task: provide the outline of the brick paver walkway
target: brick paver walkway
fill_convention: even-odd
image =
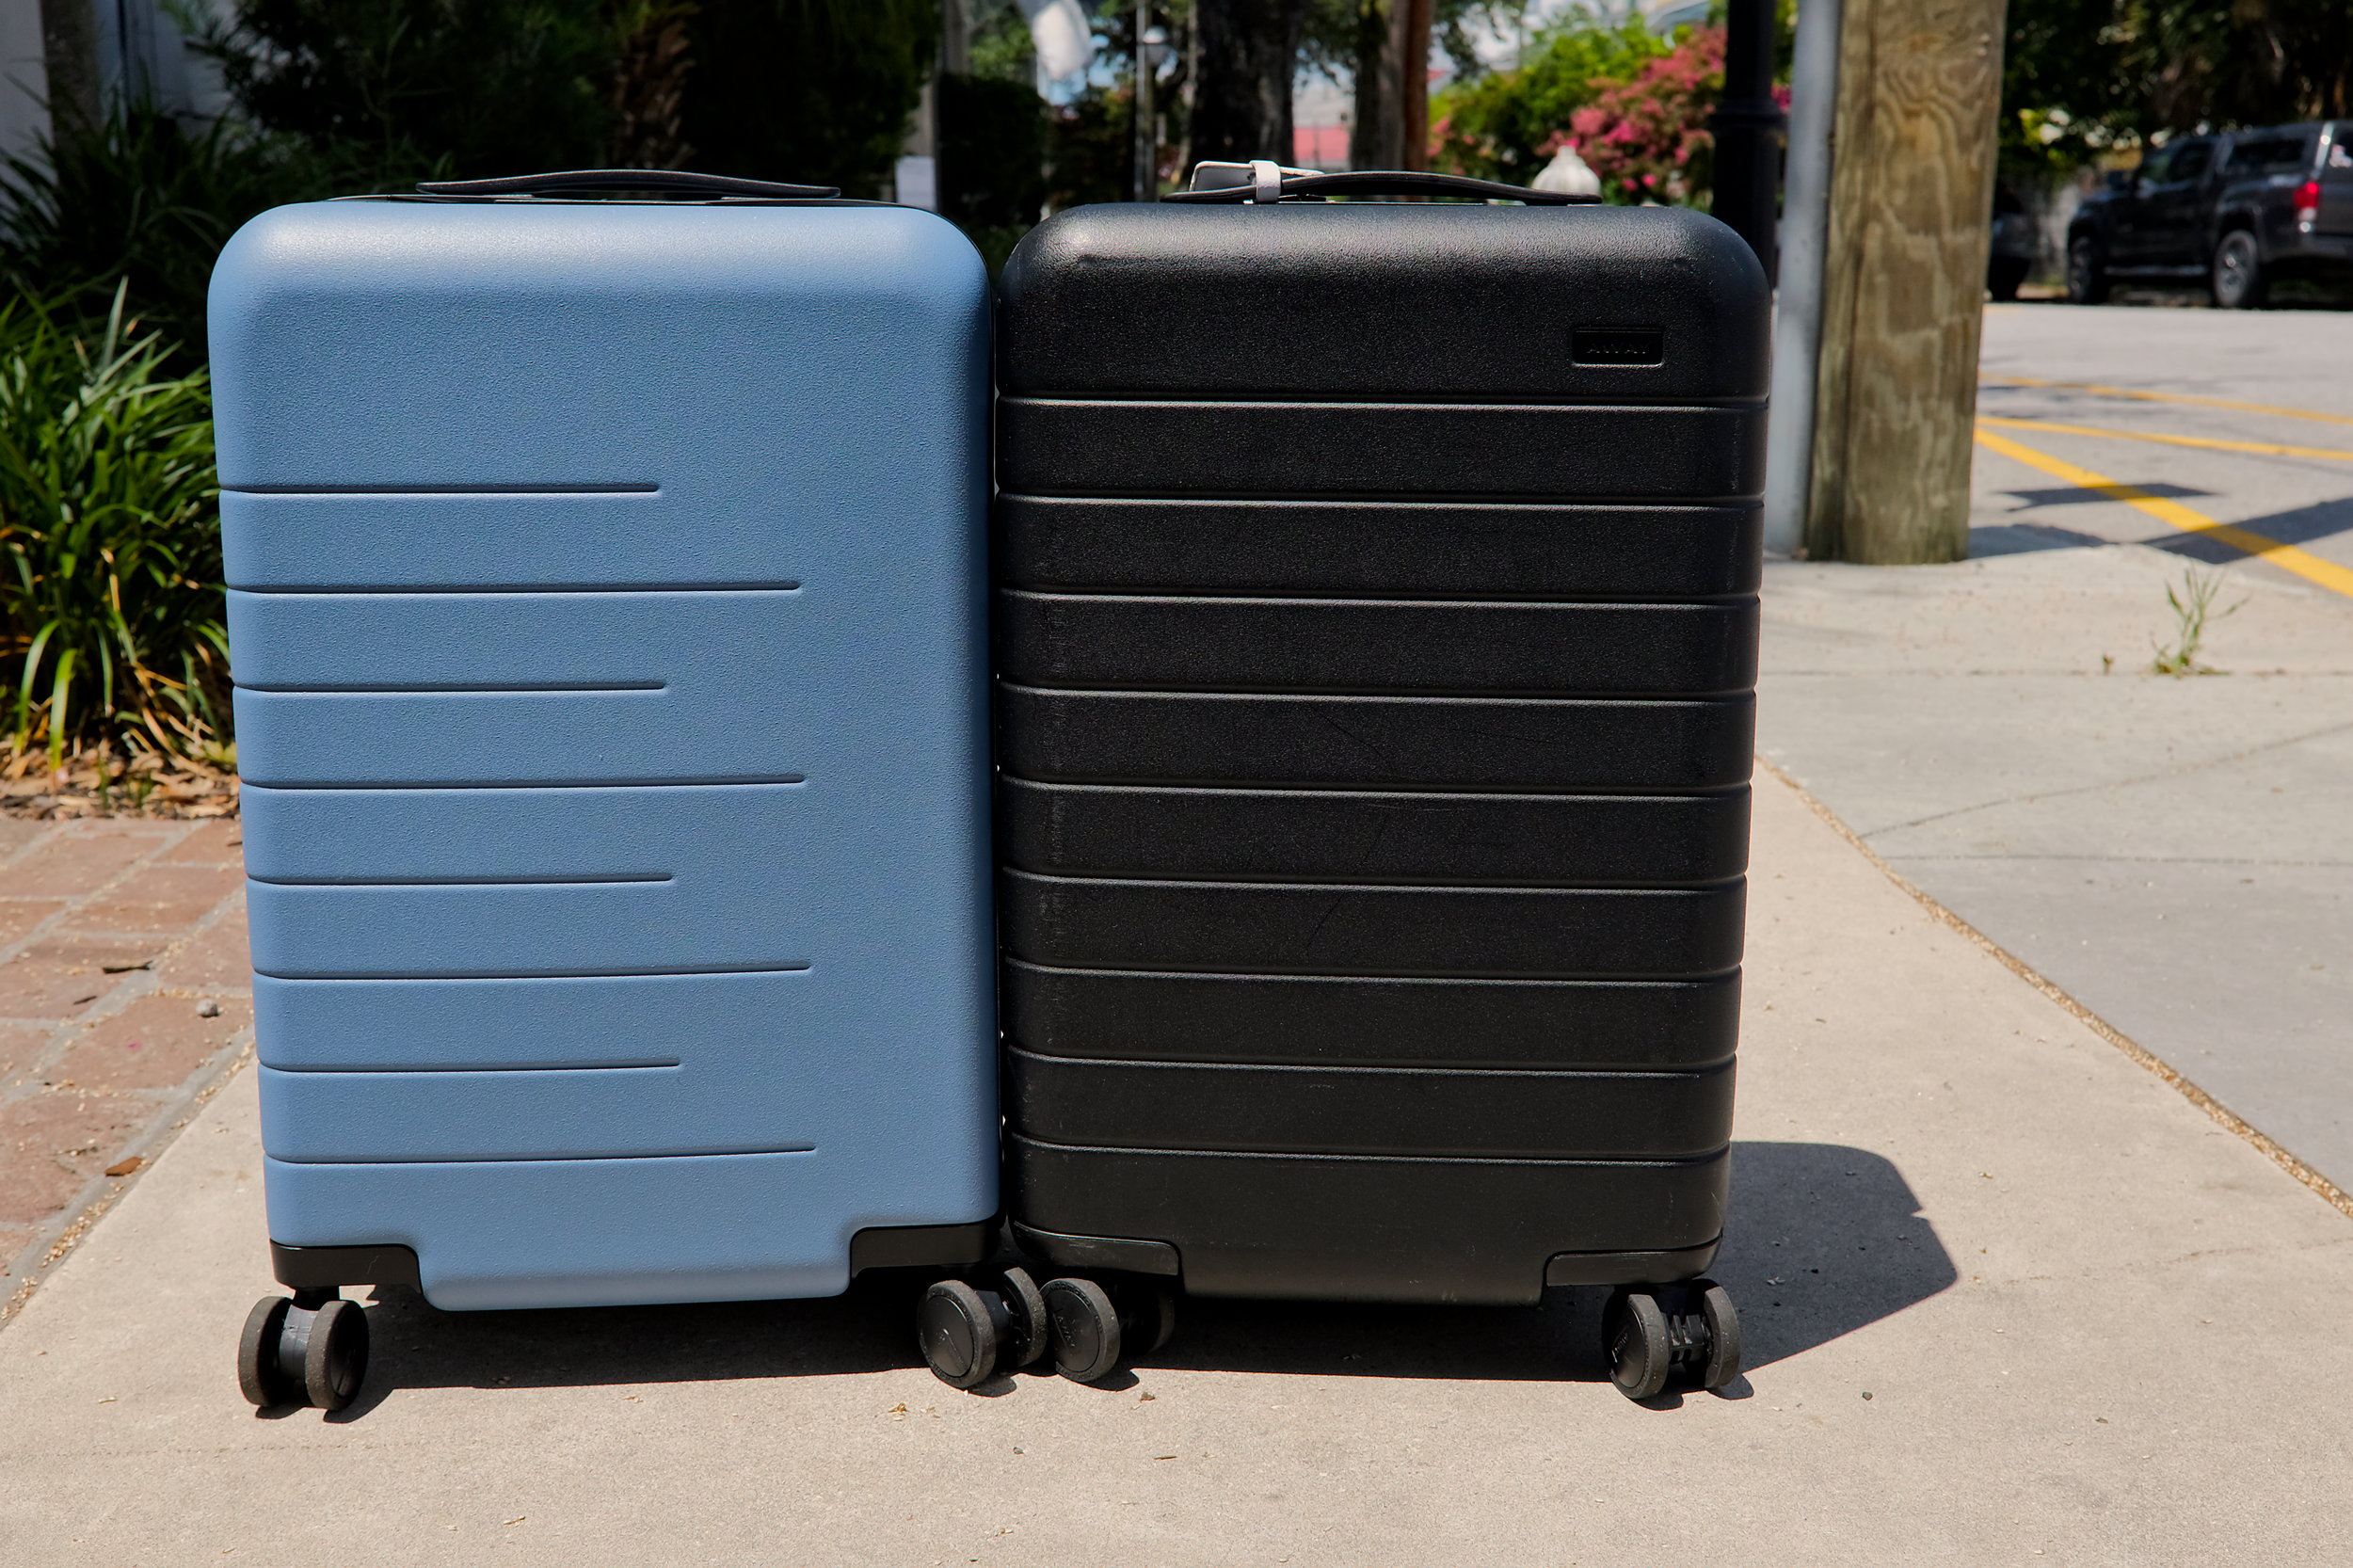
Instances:
[[[14,1310],[42,1271],[172,1134],[250,1040],[250,1000],[239,822],[95,819],[52,824],[0,817],[0,1316]]]

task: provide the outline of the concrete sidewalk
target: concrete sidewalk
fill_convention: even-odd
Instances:
[[[490,1316],[442,1315],[394,1292],[371,1309],[378,1357],[364,1401],[341,1416],[249,1411],[232,1376],[234,1331],[265,1277],[251,1079],[240,1075],[0,1336],[0,1560],[39,1564],[414,1563],[1489,1564],[2316,1563],[2340,1554],[2353,1354],[2335,1324],[2353,1280],[2353,1224],[1894,886],[1785,786],[1760,782],[1733,1237],[1718,1273],[1743,1304],[1752,1370],[1730,1393],[1630,1406],[1599,1378],[1595,1293],[1567,1293],[1542,1313],[1190,1303],[1176,1339],[1114,1389],[1022,1374],[963,1396],[915,1367],[904,1299]]]
[[[1971,555],[1956,566],[1895,569],[1778,562],[1768,569],[1758,747],[1852,825],[1891,864],[2343,1189],[2353,1190],[2353,1054],[2345,1048],[2353,975],[2353,599],[1990,450],[1977,459]],[[2131,440],[2133,433],[2352,449],[2353,382],[2353,315],[2022,308],[1988,312],[1986,373],[2302,407],[2321,421],[2045,387],[1986,392],[1980,411],[2121,432],[2099,437],[2004,426],[1999,435],[2334,561],[2353,565],[2353,464]],[[2167,598],[2194,568],[2221,583],[2200,662],[2218,674],[2177,680],[2149,673],[2154,648],[2178,634]]]

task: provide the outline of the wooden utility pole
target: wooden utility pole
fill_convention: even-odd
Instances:
[[[1806,546],[1810,557],[1890,565],[1952,562],[1967,554],[1971,433],[1993,195],[2005,0],[1845,0],[1840,51]]]

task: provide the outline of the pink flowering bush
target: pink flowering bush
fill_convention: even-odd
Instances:
[[[1547,153],[1565,144],[1600,176],[1606,198],[1625,204],[1687,201],[1711,186],[1713,141],[1705,122],[1722,92],[1725,31],[1721,27],[1693,28],[1671,52],[1641,65],[1629,81],[1597,82],[1594,101],[1571,112],[1568,128],[1545,146]]]

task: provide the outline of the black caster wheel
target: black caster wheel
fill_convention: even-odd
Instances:
[[[251,1309],[240,1338],[238,1372],[241,1391],[257,1408],[303,1402],[329,1412],[344,1409],[357,1395],[365,1379],[369,1356],[369,1333],[364,1308],[333,1293],[305,1291],[294,1298],[265,1297]]]
[[[918,1306],[919,1343],[928,1366],[944,1383],[967,1390],[988,1379],[997,1370],[1003,1347],[1012,1336],[1012,1320],[1002,1300],[964,1281],[950,1279],[936,1282],[926,1290]]]
[[[1701,1290],[1701,1316],[1709,1345],[1701,1370],[1701,1387],[1709,1390],[1718,1390],[1734,1381],[1742,1371],[1742,1344],[1737,1310],[1727,1292],[1710,1280],[1696,1282]]]
[[[339,1411],[353,1401],[364,1379],[369,1352],[369,1333],[364,1309],[358,1304],[339,1297],[328,1301],[312,1315],[304,1336],[303,1384],[310,1403],[325,1411]],[[301,1309],[298,1304],[289,1314],[290,1320]]]
[[[1044,1293],[1032,1275],[1024,1268],[1016,1264],[1004,1269],[994,1280],[1010,1319],[1011,1332],[1000,1354],[1000,1364],[1009,1368],[1028,1367],[1045,1355],[1051,1344],[1051,1328]]]
[[[1162,1348],[1174,1335],[1176,1324],[1176,1292],[1167,1286],[1157,1284],[1138,1285],[1122,1300],[1123,1319],[1133,1352],[1146,1355]]]
[[[1673,1366],[1666,1316],[1656,1297],[1646,1290],[1621,1288],[1613,1294],[1605,1312],[1603,1327],[1612,1383],[1630,1400],[1643,1400],[1662,1393]]]
[[[298,1402],[303,1396],[299,1379],[289,1379],[280,1366],[280,1336],[293,1302],[284,1296],[267,1296],[258,1302],[248,1316],[241,1336],[238,1352],[238,1379],[241,1391],[249,1403],[261,1408]]]
[[[1631,1400],[1645,1400],[1662,1393],[1672,1379],[1710,1390],[1720,1389],[1740,1375],[1742,1353],[1737,1313],[1726,1290],[1710,1280],[1701,1279],[1675,1285],[1623,1288],[1612,1295],[1603,1321],[1613,1383]]]
[[[1125,1336],[1120,1317],[1105,1288],[1094,1281],[1077,1276],[1051,1279],[1042,1288],[1049,1318],[1055,1368],[1062,1375],[1080,1383],[1093,1383],[1109,1375],[1120,1362]]]
[[[1092,1280],[1074,1276],[1048,1281],[1044,1289],[1052,1329],[1056,1370],[1077,1382],[1093,1383],[1109,1375],[1128,1354],[1148,1354],[1164,1345],[1175,1332],[1176,1293],[1164,1284],[1121,1279],[1109,1288]]]

